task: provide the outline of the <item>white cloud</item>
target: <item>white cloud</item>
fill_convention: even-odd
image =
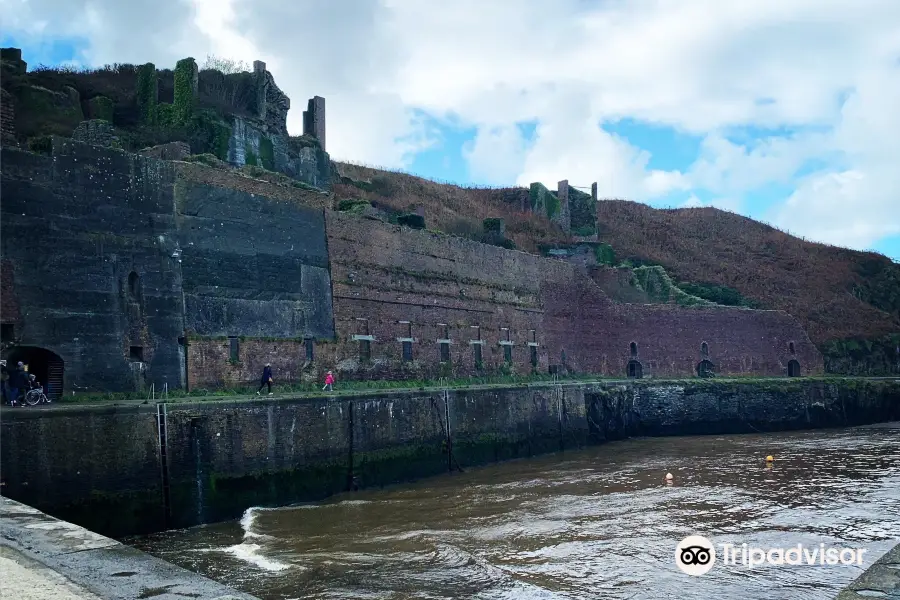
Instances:
[[[434,143],[435,133],[422,114],[477,128],[478,134],[464,152],[477,179],[498,183],[569,180],[578,186],[598,181],[601,195],[652,201],[677,191],[703,190],[717,205],[749,208],[741,199],[771,183],[793,186],[795,193],[765,216],[776,224],[819,240],[865,247],[899,230],[900,211],[893,209],[891,193],[900,183],[891,166],[900,149],[900,71],[900,4],[894,0],[733,0],[524,0],[517,2],[410,0],[332,0],[328,2],[265,0],[0,0],[6,33],[21,41],[81,36],[90,44],[82,59],[88,63],[153,61],[165,66],[184,56],[212,53],[248,61],[264,59],[294,103],[288,126],[297,132],[305,100],[315,94],[327,97],[329,151],[336,157],[395,167],[407,165],[415,154]],[[704,138],[699,160],[678,172],[650,169],[650,155],[597,126],[624,117],[675,128]],[[774,135],[757,143],[735,143],[727,134],[735,128],[801,129],[794,136]],[[515,124],[538,122],[535,138],[525,142]],[[797,171],[812,160],[826,165],[822,171],[798,179]]]

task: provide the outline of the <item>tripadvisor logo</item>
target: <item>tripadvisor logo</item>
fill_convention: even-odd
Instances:
[[[826,566],[848,565],[861,566],[866,549],[854,548],[827,547],[823,544],[808,546],[801,544],[787,548],[776,547],[762,548],[742,544],[720,543],[718,555],[724,566],[742,566],[750,569],[762,565],[772,565],[777,566],[790,565]],[[684,538],[675,548],[675,562],[679,569],[688,575],[699,576],[709,572],[717,561],[716,547],[709,539],[702,536],[694,535]]]
[[[675,557],[675,563],[682,571],[689,575],[698,576],[705,574],[713,567],[716,561],[716,555],[713,543],[703,536],[692,535],[685,538],[676,546]]]

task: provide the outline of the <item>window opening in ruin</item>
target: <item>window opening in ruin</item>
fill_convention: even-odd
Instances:
[[[796,360],[790,360],[788,364],[788,377],[797,377],[801,376],[801,370],[800,363]]]
[[[130,346],[129,357],[132,362],[144,362],[143,347],[139,346]]]
[[[439,343],[440,351],[440,362],[450,362],[450,344],[445,342]]]
[[[635,342],[631,342],[630,347],[630,352],[632,357],[636,357],[638,353],[638,347],[636,343]]]
[[[701,345],[701,355],[704,356],[708,356],[709,352],[708,344],[704,341]]]
[[[536,368],[538,364],[538,355],[537,348],[536,346],[532,346],[530,347],[531,357],[531,364],[533,368]]]
[[[412,335],[411,322],[407,321],[399,321],[398,323],[402,325],[406,325],[406,337],[410,338],[414,337]]]
[[[0,325],[0,339],[4,342],[10,342],[14,341],[15,335],[15,328],[13,323],[4,323]]]
[[[306,338],[305,342],[306,362],[314,362],[314,349],[315,343],[313,338]]]
[[[712,362],[704,359],[697,366],[697,373],[698,377],[705,378],[712,377],[715,375],[714,370],[714,366]]]
[[[504,350],[504,359],[507,363],[511,363],[512,361],[512,346],[510,345],[505,345],[503,346]]]
[[[473,325],[469,328],[475,329],[476,337],[473,339],[477,340],[481,340],[481,327],[478,325]]]
[[[359,340],[359,357],[361,361],[367,361],[371,359],[371,349],[369,340]]]
[[[504,331],[505,333],[505,341],[511,341],[510,338],[510,329],[506,327],[501,327],[501,339],[504,335]]]
[[[238,337],[233,336],[229,338],[229,360],[232,362],[238,362],[239,358],[240,342]]]
[[[792,354],[796,353],[795,352],[795,347],[794,342],[790,342],[789,345],[789,352]]]
[[[442,334],[442,338],[440,339],[450,339],[449,331],[449,327],[447,324],[439,323],[439,327],[441,327]]]
[[[535,329],[531,329],[530,332],[531,340],[529,340],[533,343],[536,343],[536,331]]]
[[[133,302],[140,302],[140,278],[136,272],[132,271],[128,277],[128,289],[129,299]]]
[[[182,346],[184,346],[186,343],[186,338],[183,336],[179,336],[177,339],[177,343]]]
[[[476,368],[480,370],[483,366],[482,353],[482,348],[481,344],[473,344],[474,363]]]
[[[636,360],[632,360],[628,362],[627,371],[627,376],[631,378],[642,378],[642,366],[640,362]]]
[[[405,361],[410,361],[413,359],[412,352],[412,341],[402,341],[402,359]]]
[[[362,335],[370,335],[369,328],[369,324],[368,319],[364,318],[356,318],[357,325],[356,326],[357,330],[357,334]]]

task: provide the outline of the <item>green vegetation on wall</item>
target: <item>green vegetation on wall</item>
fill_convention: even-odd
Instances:
[[[574,234],[578,236],[589,236],[596,233],[596,203],[591,195],[569,185],[568,199],[571,227]]]
[[[165,128],[170,128],[175,126],[175,121],[174,106],[169,103],[160,103],[156,105],[155,115],[155,123],[158,127]]]
[[[530,197],[532,209],[535,213],[545,211],[548,218],[552,219],[560,212],[560,203],[556,193],[551,191],[538,181],[530,185]]]
[[[259,161],[261,166],[266,169],[271,171],[275,171],[274,150],[272,141],[267,137],[261,137],[259,141]]]
[[[833,340],[820,345],[820,350],[823,354],[826,372],[858,376],[879,376],[900,375],[900,333],[885,336],[878,339],[864,339],[856,338]]]
[[[174,71],[174,112],[176,124],[185,124],[189,123],[196,107],[196,97],[194,87],[194,78],[196,71],[196,64],[193,58],[189,57],[178,61]]]
[[[663,267],[659,266],[643,266],[632,269],[638,286],[655,302],[666,303],[673,301],[680,306],[708,306],[713,304],[707,300],[688,294],[675,285]]]
[[[105,96],[96,96],[88,100],[88,105],[89,115],[91,119],[101,119],[113,123],[114,117],[114,104],[112,100]]]
[[[154,63],[147,63],[138,67],[137,72],[136,95],[136,100],[140,115],[141,121],[146,124],[154,124],[156,117],[157,93],[157,72]]]
[[[744,297],[736,290],[727,286],[723,286],[712,283],[706,282],[695,283],[691,282],[680,282],[676,285],[682,290],[690,295],[705,299],[717,304],[728,306],[739,306],[751,308],[761,308],[758,302]]]
[[[616,266],[616,257],[615,252],[611,245],[606,243],[602,243],[594,246],[594,253],[598,264],[610,266]]]
[[[245,165],[256,166],[258,165],[258,161],[257,156],[249,145],[245,145],[244,151],[245,157]]]
[[[197,153],[204,151],[210,152],[222,161],[227,160],[230,140],[232,136],[232,127],[228,124],[213,111],[203,110],[193,115],[188,126],[188,133],[192,150]]]

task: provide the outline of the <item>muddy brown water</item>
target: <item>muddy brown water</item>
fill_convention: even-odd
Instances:
[[[900,423],[887,426],[773,434],[633,439],[580,450],[493,465],[385,489],[360,491],[317,504],[273,509],[250,508],[241,520],[127,540],[134,546],[264,599],[552,599],[573,598],[646,599],[695,598],[750,599],[829,599],[900,540]],[[716,566],[702,577],[687,576],[674,565],[675,546],[684,536],[702,534],[717,544],[728,542],[764,548],[825,545],[867,549],[862,565]],[[673,485],[663,483],[666,471],[675,475]],[[769,453],[777,459],[770,468],[764,461]]]

